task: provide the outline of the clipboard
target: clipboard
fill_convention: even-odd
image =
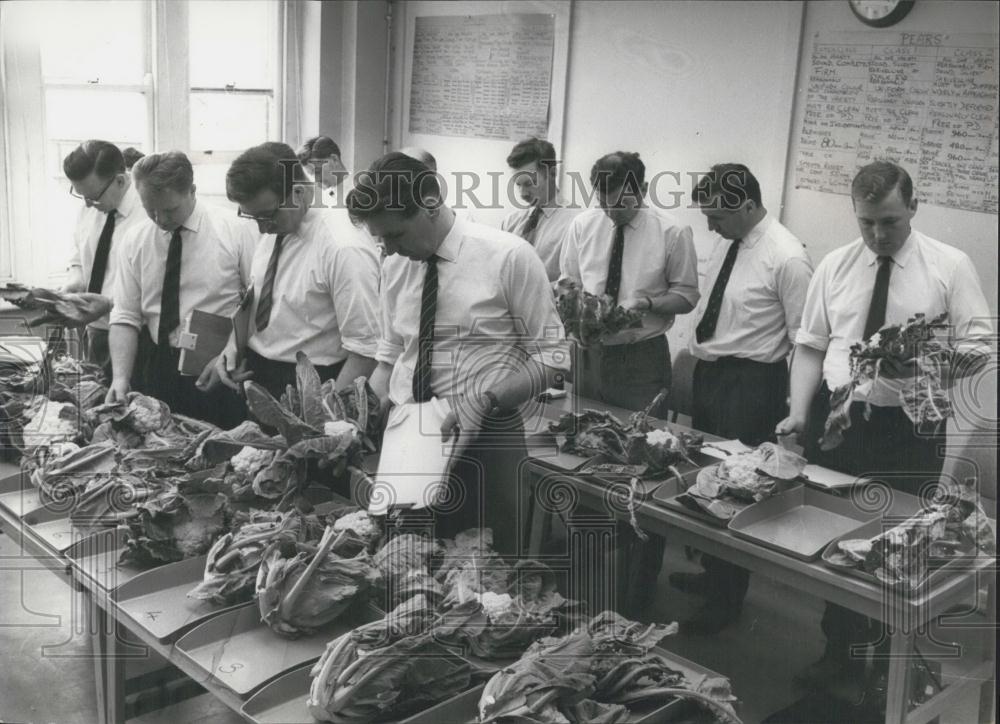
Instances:
[[[183,330],[179,333],[178,344],[180,354],[178,369],[184,375],[200,375],[206,365],[223,351],[231,336],[233,322],[231,318],[194,309],[187,318]]]

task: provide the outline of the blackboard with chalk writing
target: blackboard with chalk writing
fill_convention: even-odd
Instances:
[[[998,205],[998,36],[990,34],[843,32],[814,35],[811,60],[800,85],[806,96],[795,163],[795,188],[847,195],[856,169],[875,159],[891,159],[901,164],[913,175],[920,199],[926,203],[966,210],[996,214]]]

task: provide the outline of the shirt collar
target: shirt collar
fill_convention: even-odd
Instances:
[[[188,218],[180,225],[185,229],[197,233],[200,231],[200,227],[203,219],[203,208],[201,203],[196,200],[194,209]]]
[[[121,201],[115,210],[118,216],[127,218],[139,204],[139,198],[134,183],[130,181],[129,187],[124,193]]]
[[[753,248],[757,243],[765,234],[770,227],[774,219],[772,215],[768,212],[742,239],[742,246],[745,248]]]
[[[542,214],[548,219],[559,209],[565,206],[565,202],[561,194],[557,194],[552,205],[548,206],[542,207]]]
[[[649,208],[645,206],[641,206],[638,210],[634,217],[623,226],[625,226],[633,230],[639,229],[645,222],[649,212]],[[613,221],[611,226],[614,226]]]
[[[460,219],[456,216],[455,221],[445,238],[439,246],[435,253],[438,258],[450,262],[456,262],[465,233],[465,222]]]
[[[912,254],[916,245],[916,237],[918,232],[912,228],[910,233],[903,245],[892,257],[894,264],[902,268],[904,268]],[[876,263],[878,256],[867,246],[862,238],[861,242],[864,247],[863,252],[864,257],[868,266],[872,266]]]

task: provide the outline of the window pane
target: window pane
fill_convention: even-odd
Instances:
[[[262,95],[242,95],[211,93],[190,93],[190,130],[192,151],[242,151],[249,147],[269,140],[269,124],[271,105],[270,97]]]
[[[237,88],[273,88],[273,60],[276,54],[277,24],[277,10],[280,4],[269,0],[200,0],[189,4],[190,58],[190,83],[192,87],[206,87],[221,88],[233,83]]]
[[[144,11],[143,2],[95,2],[82,0],[73,2],[36,2],[36,24],[40,39],[43,74],[47,81],[91,81],[98,80],[102,83],[141,84],[146,73]]]
[[[70,142],[74,145],[84,140],[96,138],[113,142],[123,148],[130,145],[142,148],[148,146],[147,108],[145,95],[137,92],[114,92],[95,89],[73,90],[50,89],[45,92],[46,105],[45,112],[47,137],[51,148],[53,143]]]

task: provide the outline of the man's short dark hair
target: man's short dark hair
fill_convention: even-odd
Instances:
[[[145,156],[145,154],[137,149],[131,146],[122,150],[122,153],[126,168],[126,170],[131,170],[137,161]]]
[[[108,179],[115,175],[126,171],[126,166],[121,150],[113,144],[102,140],[87,140],[82,143],[65,157],[63,164],[64,175],[73,182],[81,181],[93,172],[101,179]]]
[[[181,193],[186,193],[191,190],[194,180],[192,164],[186,155],[178,150],[168,152],[151,154],[138,160],[132,170],[133,178],[136,184],[140,184],[155,191],[171,190]]]
[[[591,184],[599,193],[607,194],[621,188],[625,188],[634,193],[640,193],[644,182],[645,166],[636,152],[617,151],[603,156],[595,162],[592,168],[590,178]]]
[[[898,188],[902,199],[905,205],[909,206],[913,198],[913,182],[907,171],[899,165],[891,161],[879,160],[868,164],[861,168],[853,179],[851,187],[852,201],[856,199],[876,203],[882,201],[891,194],[893,190]]]
[[[334,156],[341,157],[341,152],[337,143],[327,136],[318,136],[307,139],[297,151],[297,157],[303,165],[314,159],[320,160],[324,160]]]
[[[728,210],[738,209],[749,200],[754,201],[758,206],[762,206],[762,201],[759,183],[747,166],[737,163],[714,164],[708,173],[697,182],[692,193],[694,203],[700,206]]]
[[[245,151],[233,162],[226,174],[226,192],[229,200],[238,203],[247,202],[263,191],[270,190],[283,201],[288,199],[296,183],[309,183],[294,150],[285,143],[275,142],[266,142]]]
[[[436,173],[419,160],[398,151],[388,153],[375,161],[369,169],[356,175],[354,188],[347,196],[346,203],[349,214],[356,224],[384,211],[400,212],[406,218],[412,217],[419,209],[441,205],[440,187]]]
[[[506,159],[508,166],[513,169],[522,167],[536,161],[539,168],[544,167],[548,169],[554,168],[557,162],[554,145],[546,140],[532,137],[521,141],[516,144]]]

